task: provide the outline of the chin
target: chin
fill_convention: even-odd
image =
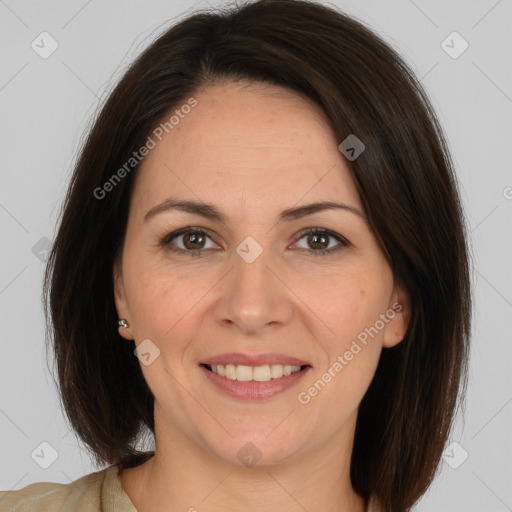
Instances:
[[[245,431],[238,434],[230,430],[234,438],[224,435],[224,442],[219,445],[219,438],[207,442],[212,453],[229,464],[248,468],[277,465],[292,460],[300,455],[304,446],[296,437],[301,437],[299,433],[295,436],[289,436],[289,429],[283,428],[280,433],[274,424],[271,428],[252,428],[250,432]]]

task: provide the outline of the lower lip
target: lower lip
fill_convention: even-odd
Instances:
[[[221,376],[209,370],[204,365],[199,365],[205,375],[219,390],[232,397],[237,399],[248,400],[260,400],[270,398],[291,388],[304,378],[312,367],[308,366],[302,370],[280,378],[264,382],[250,381],[242,381],[232,380]]]

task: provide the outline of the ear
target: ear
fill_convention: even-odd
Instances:
[[[393,347],[402,341],[406,334],[409,324],[411,313],[410,299],[404,287],[400,284],[396,284],[389,304],[389,308],[386,315],[389,320],[385,328],[382,346],[388,348]]]
[[[117,259],[113,265],[113,277],[114,297],[117,314],[119,319],[125,319],[129,326],[126,328],[119,326],[118,329],[119,334],[124,338],[128,340],[134,340],[131,327],[131,316],[126,298],[126,294],[123,279],[121,262]]]

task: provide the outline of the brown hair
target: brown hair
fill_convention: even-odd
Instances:
[[[60,398],[73,428],[98,463],[114,463],[122,467],[138,466],[155,453],[134,448],[147,428],[154,433],[153,396],[144,379],[132,345],[119,336],[113,290],[113,265],[122,247],[137,164],[100,199],[95,192],[133,155],[133,151],[143,146],[154,128],[201,86],[233,79],[281,85],[312,99],[323,109],[339,141],[354,133],[367,148],[355,161],[348,162],[370,223],[396,277],[408,290],[412,314],[405,339],[393,348],[383,350],[374,378],[360,405],[351,464],[352,487],[365,498],[373,495],[385,511],[405,512],[420,498],[432,481],[452,425],[457,404],[461,405],[466,386],[471,312],[470,284],[466,228],[451,161],[444,136],[424,90],[400,56],[361,22],[323,4],[301,0],[262,0],[214,12],[199,11],[171,27],[137,58],[113,90],[98,115],[79,154],[62,211],[59,229],[48,261],[44,284],[44,303],[57,367]]]

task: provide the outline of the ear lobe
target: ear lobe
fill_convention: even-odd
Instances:
[[[399,285],[396,287],[389,305],[389,310],[385,313],[389,320],[389,321],[385,329],[382,343],[383,347],[388,348],[395,346],[403,340],[406,334],[410,322],[411,312],[410,300],[403,286]]]
[[[127,302],[121,267],[118,261],[116,261],[113,266],[113,278],[114,300],[117,313],[119,319],[125,319],[130,326],[130,314]],[[131,341],[133,338],[130,327],[124,328],[119,325],[118,330],[119,334],[124,338]]]

